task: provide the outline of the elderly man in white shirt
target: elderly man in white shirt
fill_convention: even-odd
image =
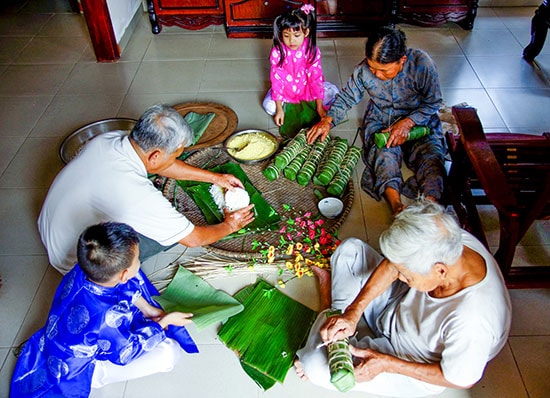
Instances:
[[[192,132],[190,127],[175,109],[158,103],[146,110],[139,120],[129,136],[120,131],[107,133],[96,137],[86,144],[79,155],[69,162],[56,177],[47,194],[38,221],[38,227],[51,264],[64,275],[76,264],[76,250],[78,237],[88,226],[107,221],[126,223],[134,228],[140,235],[140,261],[178,243],[190,247],[208,245],[242,228],[254,219],[251,205],[238,211],[226,214],[224,221],[215,225],[195,226],[183,215],[176,210],[148,178],[148,174],[157,174],[174,179],[209,182],[227,189],[243,186],[241,181],[232,175],[215,173],[190,166],[177,158],[192,141]]]

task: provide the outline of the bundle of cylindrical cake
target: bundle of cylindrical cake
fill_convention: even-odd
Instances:
[[[330,195],[339,196],[342,194],[361,155],[361,149],[352,145],[348,149],[342,161],[341,166],[339,171],[334,177],[328,186],[327,191]]]
[[[349,347],[349,341],[347,337],[345,339],[334,341],[327,345],[327,353],[330,376],[330,382],[341,392],[346,392],[355,386],[355,382],[354,369],[352,357]],[[327,318],[341,314],[341,310],[330,310],[325,313]]]
[[[270,181],[274,181],[282,174],[283,170],[300,152],[303,148],[307,146],[307,142],[305,134],[307,130],[303,129],[290,141],[280,153],[276,155],[274,159],[270,163],[263,171],[264,176]]]
[[[281,170],[285,168],[300,152],[307,144],[306,133],[307,129],[302,129],[285,147],[280,153],[275,156],[274,163]]]
[[[293,181],[295,180],[297,175],[301,168],[307,158],[312,146],[305,146],[302,150],[291,162],[283,171],[286,178]]]
[[[415,126],[409,130],[409,134],[406,140],[407,141],[415,140],[423,137],[430,134],[431,132],[430,128],[426,126]],[[388,140],[390,136],[389,132],[378,132],[374,134],[374,142],[378,148],[382,148],[386,145]]]
[[[267,166],[263,171],[264,176],[270,181],[273,181],[277,179],[280,175],[282,171],[283,170],[276,166],[274,162],[273,162]]]
[[[331,140],[330,136],[328,136],[323,140],[325,141],[317,140],[314,144],[296,178],[298,183],[303,186],[307,185],[313,176],[321,159],[323,156],[323,154]]]
[[[317,172],[313,180],[315,184],[324,186],[328,185],[338,170],[348,148],[347,140],[339,137],[334,137],[330,146],[325,153],[317,169]]]

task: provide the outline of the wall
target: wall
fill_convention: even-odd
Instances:
[[[142,0],[107,0],[107,3],[115,36],[118,43],[120,43],[126,30],[129,26],[138,8],[139,8],[141,13]]]

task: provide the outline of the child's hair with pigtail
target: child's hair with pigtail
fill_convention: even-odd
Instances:
[[[313,62],[315,58],[316,40],[316,20],[314,8],[311,4],[304,4],[301,8],[292,10],[280,15],[275,19],[274,24],[273,46],[278,50],[281,55],[278,65],[282,67],[285,55],[284,54],[283,31],[287,30],[304,32],[309,29],[308,42],[306,53],[309,61]]]

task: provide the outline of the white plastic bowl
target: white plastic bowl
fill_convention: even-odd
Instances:
[[[320,212],[324,217],[329,218],[334,218],[338,217],[341,213],[344,207],[343,203],[340,199],[333,197],[328,197],[319,201],[318,206]]]

